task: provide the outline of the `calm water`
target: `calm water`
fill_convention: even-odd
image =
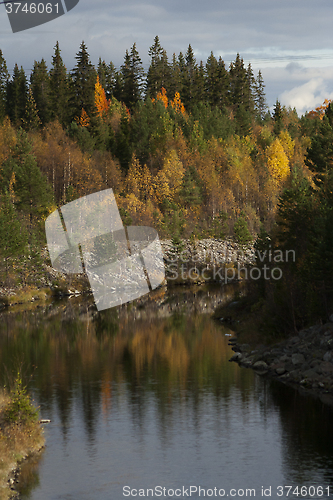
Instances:
[[[232,289],[196,288],[192,290],[178,289],[169,295],[163,290],[157,291],[148,303],[139,303],[96,313],[92,303],[70,300],[36,311],[1,314],[0,355],[2,381],[23,361],[27,375],[33,373],[29,388],[40,408],[42,417],[53,420],[45,429],[47,448],[38,458],[25,465],[22,476],[22,498],[36,500],[118,500],[137,497],[172,498],[221,498],[218,494],[237,498],[252,495],[263,499],[262,486],[271,498],[325,498],[333,495],[333,437],[332,412],[321,404],[279,384],[273,384],[228,360],[232,354],[228,342],[230,331],[211,319],[210,313],[219,302],[230,299]],[[296,485],[308,487],[297,496]],[[277,488],[286,485],[294,486],[287,497],[288,490]]]

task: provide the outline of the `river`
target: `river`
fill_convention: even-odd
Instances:
[[[22,365],[30,392],[40,409],[41,417],[52,420],[45,427],[46,449],[23,466],[19,487],[22,500],[120,500],[126,498],[240,498],[253,496],[261,498],[327,498],[333,495],[333,442],[332,409],[281,384],[269,380],[228,361],[232,354],[228,341],[233,332],[210,317],[217,304],[231,299],[235,291],[232,287],[204,287],[160,289],[142,301],[97,313],[91,300],[79,298],[61,301],[31,310],[2,312],[0,326],[1,383]]]

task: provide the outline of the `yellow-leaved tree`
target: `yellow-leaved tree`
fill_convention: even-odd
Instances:
[[[177,151],[173,149],[168,152],[164,158],[162,169],[156,174],[154,181],[155,196],[158,203],[161,203],[164,199],[168,199],[170,201],[174,201],[181,187],[185,171],[184,167],[178,156]]]
[[[279,135],[279,140],[290,162],[292,158],[294,153],[295,146],[295,142],[291,137],[287,130],[282,130]]]
[[[278,137],[273,142],[267,149],[267,165],[269,173],[277,186],[284,182],[287,178],[290,172],[289,160],[287,155]]]
[[[101,118],[105,117],[107,112],[109,108],[109,104],[110,104],[106,97],[105,92],[99,80],[99,76],[97,76],[97,80],[95,86],[94,100],[97,113],[97,115]]]

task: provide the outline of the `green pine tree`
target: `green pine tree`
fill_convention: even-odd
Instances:
[[[41,123],[43,125],[49,122],[51,113],[49,94],[50,94],[50,79],[45,60],[43,59],[39,62],[35,61],[33,70],[30,77],[30,86],[34,100],[35,101]]]
[[[0,122],[3,120],[6,115],[6,98],[7,86],[9,78],[9,74],[7,68],[6,62],[3,56],[1,49],[0,50]]]
[[[12,79],[7,83],[6,102],[6,111],[12,123],[16,126],[20,126],[25,115],[26,108],[28,96],[28,88],[26,76],[22,66],[20,70],[17,64],[15,64]]]
[[[5,272],[5,284],[9,285],[8,281],[9,273],[9,265],[12,259],[23,254],[27,243],[26,233],[19,219],[10,195],[6,190],[1,194],[0,201],[0,251],[1,261],[4,262]]]
[[[89,116],[94,110],[94,98],[95,86],[97,74],[93,65],[92,65],[88,51],[84,41],[82,41],[79,52],[77,53],[75,58],[77,62],[76,65],[71,74],[73,95],[71,97],[74,117],[79,117],[81,114],[83,108]]]
[[[70,112],[69,107],[69,81],[66,68],[64,64],[60,53],[61,53],[58,40],[54,49],[54,55],[52,58],[52,66],[49,72],[49,96],[50,118],[52,120],[58,120],[63,125],[68,124]]]
[[[138,102],[142,99],[142,95],[144,80],[144,72],[141,59],[137,50],[135,42],[131,49],[130,53],[126,50],[124,61],[124,63],[121,67],[122,79],[122,100],[129,109],[133,109]]]

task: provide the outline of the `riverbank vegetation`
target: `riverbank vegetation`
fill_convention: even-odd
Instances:
[[[59,44],[55,45],[49,69],[44,59],[35,62],[29,78],[16,64],[10,77],[4,56],[0,50],[0,173],[1,177],[0,244],[2,286],[32,287],[36,273],[43,273],[41,250],[45,246],[44,221],[53,210],[81,196],[106,188],[113,188],[124,225],[146,225],[156,228],[161,238],[171,238],[177,243],[183,238],[191,239],[232,237],[242,245],[260,236],[257,243],[261,266],[266,264],[271,248],[297,252],[294,262],[278,262],[284,274],[280,280],[257,280],[254,296],[265,305],[265,314],[272,317],[283,316],[282,329],[299,328],[302,323],[329,313],[331,252],[330,248],[332,139],[333,135],[332,107],[328,101],[314,111],[299,118],[295,110],[283,108],[277,100],[271,113],[265,101],[265,85],[260,71],[255,75],[250,64],[246,67],[240,55],[227,67],[224,61],[211,53],[205,62],[197,61],[190,44],[184,54],[169,56],[156,36],[149,50],[150,64],[146,73],[135,43],[126,53],[120,69],[101,59],[93,66],[84,41],[79,47],[74,68],[70,71],[64,65]]]
[[[14,481],[9,477],[17,467],[18,463],[30,455],[40,450],[44,444],[44,440],[42,430],[38,420],[38,411],[33,404],[23,383],[19,372],[10,391],[0,390],[0,500],[7,500],[13,496],[13,492],[12,485]]]

